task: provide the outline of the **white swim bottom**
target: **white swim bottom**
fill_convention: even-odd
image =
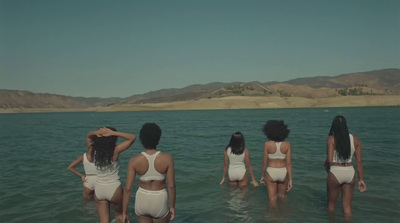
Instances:
[[[275,182],[283,182],[285,180],[287,173],[287,168],[285,167],[279,168],[271,167],[267,167],[266,171]]]
[[[331,166],[330,168],[330,172],[334,175],[340,184],[347,183],[351,183],[355,175],[355,171],[353,166]]]
[[[135,204],[135,214],[139,216],[149,216],[153,218],[162,218],[168,215],[169,211],[168,202],[168,195],[166,189],[159,190],[155,191],[147,190],[140,187],[139,187],[136,193]]]
[[[88,189],[93,190],[95,189],[95,185],[97,176],[95,175],[86,175],[85,178],[85,183],[84,181],[83,186],[87,187]]]
[[[118,181],[111,183],[104,184],[102,183],[96,182],[95,189],[95,194],[98,200],[106,200],[110,201],[112,198],[114,194],[117,189],[121,184],[119,180]]]
[[[228,172],[228,176],[230,181],[241,181],[243,179],[244,175],[246,172],[246,170],[244,166],[236,166],[234,167],[229,167]]]

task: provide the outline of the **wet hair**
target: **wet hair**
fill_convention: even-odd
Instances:
[[[329,136],[333,136],[334,137],[335,145],[335,149],[339,158],[346,160],[351,157],[350,156],[351,150],[349,132],[347,124],[345,117],[339,115],[334,118],[329,132]]]
[[[236,132],[231,136],[229,144],[226,146],[225,150],[229,148],[230,147],[233,154],[239,155],[243,153],[245,149],[245,140],[243,134],[240,132]]]
[[[142,127],[140,131],[140,140],[145,149],[156,149],[157,146],[161,137],[162,132],[160,128],[157,124],[153,123],[145,123]]]
[[[278,142],[281,142],[285,140],[289,135],[290,131],[287,127],[283,120],[268,120],[264,126],[263,127],[263,131],[266,137],[271,140]]]
[[[92,138],[93,142],[92,147],[94,150],[94,154],[95,166],[101,168],[99,169],[103,169],[108,166],[111,165],[111,160],[113,156],[118,137],[117,136],[101,137],[93,136]],[[111,127],[104,127],[109,129],[117,132],[116,128]]]

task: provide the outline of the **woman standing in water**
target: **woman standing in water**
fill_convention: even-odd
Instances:
[[[355,153],[358,176],[358,187],[361,193],[366,190],[366,185],[363,178],[362,153],[362,147],[359,138],[349,133],[349,132],[346,120],[343,116],[336,116],[333,120],[326,143],[327,151],[327,158],[325,162],[325,167],[329,173],[327,178],[328,194],[328,212],[334,212],[338,196],[342,192],[342,205],[345,216],[350,218],[351,214],[351,205],[356,181],[355,178],[355,172],[352,161],[353,156]]]
[[[174,219],[175,213],[175,183],[173,158],[169,154],[156,150],[162,133],[160,127],[154,123],[145,123],[140,130],[140,140],[144,148],[142,153],[131,158],[128,165],[127,176],[123,198],[123,222],[129,222],[128,215],[128,208],[131,194],[136,174],[140,176],[139,187],[136,193],[134,210],[137,216],[138,222],[168,222]],[[169,198],[169,208],[168,205],[168,196]],[[167,194],[166,188],[168,188],[168,192]]]
[[[277,196],[284,197],[287,191],[289,191],[292,187],[292,174],[291,151],[291,147],[290,142],[284,140],[288,137],[290,131],[282,120],[270,120],[263,126],[263,132],[269,140],[264,143],[264,153],[261,174],[261,183],[266,184],[269,200],[272,204],[276,204]]]
[[[221,186],[224,183],[227,170],[228,170],[229,183],[230,185],[244,187],[248,185],[248,177],[246,173],[246,168],[245,164],[246,164],[251,176],[253,185],[258,187],[258,182],[256,181],[253,173],[253,169],[250,161],[250,157],[249,150],[245,146],[245,140],[243,134],[240,132],[235,132],[231,137],[229,144],[226,146],[224,154],[224,161],[223,176],[220,182]],[[227,167],[229,163],[229,168]]]
[[[113,207],[115,212],[115,216],[117,220],[121,220],[122,216],[122,196],[123,192],[119,178],[119,167],[120,167],[118,158],[120,154],[131,146],[135,140],[135,135],[121,132],[118,132],[115,128],[109,127],[104,127],[95,131],[88,133],[87,138],[88,143],[91,145],[94,151],[94,158],[97,171],[97,176],[95,188],[95,199],[100,220],[101,223],[110,223],[110,203]],[[124,138],[125,141],[117,145],[117,141],[118,137]]]
[[[93,161],[94,151],[91,147],[92,146],[88,144],[88,152],[87,152],[80,156],[68,166],[68,170],[70,171],[81,178],[83,185],[83,198],[85,201],[89,201],[93,200],[94,196],[94,193],[96,178],[97,171]],[[83,163],[84,170],[85,174],[85,176],[78,171],[76,169],[76,165],[77,166],[81,163]]]

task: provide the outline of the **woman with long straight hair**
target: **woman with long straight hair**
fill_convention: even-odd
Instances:
[[[120,180],[119,173],[120,164],[119,163],[119,155],[130,147],[134,143],[136,136],[128,133],[118,132],[114,127],[104,127],[87,134],[87,142],[90,144],[94,151],[94,161],[97,172],[97,176],[95,186],[95,198],[97,209],[101,223],[110,223],[110,205],[112,205],[115,212],[115,218],[120,221],[122,220],[122,197],[123,193]],[[122,143],[117,144],[118,137],[125,139]]]
[[[345,117],[341,116],[336,116],[333,120],[326,143],[327,151],[327,158],[325,162],[325,167],[328,172],[327,182],[328,192],[328,212],[334,212],[339,194],[342,193],[342,206],[345,217],[351,217],[351,205],[356,182],[355,177],[355,170],[353,166],[353,155],[355,155],[358,175],[358,187],[361,193],[366,190],[366,185],[363,178],[362,153],[362,146],[360,141],[357,136],[350,135]]]
[[[235,186],[244,187],[248,185],[248,177],[246,171],[246,165],[248,169],[252,180],[253,186],[258,186],[258,183],[255,178],[253,173],[253,169],[250,160],[250,155],[249,151],[245,146],[245,140],[243,134],[240,132],[235,132],[231,137],[229,144],[226,146],[224,154],[224,161],[223,176],[220,182],[221,186],[225,180],[226,173],[228,170],[229,185]]]

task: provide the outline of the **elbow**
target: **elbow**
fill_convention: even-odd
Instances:
[[[126,194],[130,195],[132,191],[132,188],[130,188],[124,187],[123,193]]]
[[[171,190],[175,190],[175,184],[173,183],[168,183],[168,188],[171,192]]]
[[[133,135],[128,139],[133,143],[135,141],[136,137],[137,136]]]

